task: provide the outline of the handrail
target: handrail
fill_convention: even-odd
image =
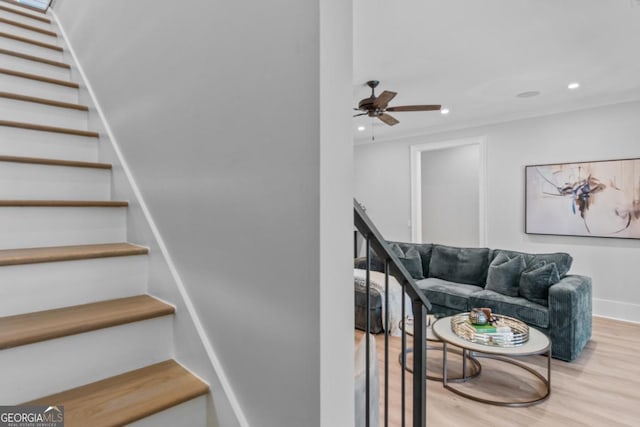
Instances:
[[[426,427],[426,320],[427,310],[431,310],[431,305],[426,297],[420,290],[413,279],[399,259],[390,249],[388,245],[360,204],[354,198],[354,226],[364,238],[366,243],[366,308],[365,312],[366,320],[365,326],[366,364],[366,384],[365,425],[370,427],[370,416],[371,412],[370,401],[371,396],[370,383],[370,308],[371,286],[370,279],[372,248],[384,264],[385,282],[385,312],[384,325],[385,337],[384,360],[384,405],[385,411],[384,426],[388,427],[389,419],[389,331],[390,327],[389,314],[389,275],[395,277],[398,282],[411,299],[414,328],[412,345],[413,349],[413,363],[412,394],[413,400],[412,427]],[[406,330],[403,326],[401,339],[402,351],[400,359],[401,367],[401,427],[405,426],[405,410],[406,406],[405,389],[405,382],[407,353]],[[405,299],[403,295],[402,300],[402,318],[404,322],[407,318],[406,314]]]
[[[355,225],[359,232],[366,238],[370,235],[371,239],[372,248],[381,260],[389,259],[392,261],[390,266],[391,268],[390,274],[394,276],[399,283],[407,282],[409,286],[408,291],[412,299],[417,299],[429,310],[431,310],[431,304],[418,287],[414,280],[393,251],[391,251],[388,245],[369,217],[362,208],[360,204],[354,198],[354,215]]]
[[[0,1],[11,4],[41,13],[45,13],[51,5],[53,0],[0,0]]]

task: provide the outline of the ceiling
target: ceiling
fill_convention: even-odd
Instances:
[[[542,115],[640,99],[640,0],[358,0],[354,0],[354,72],[353,105],[371,93],[365,82],[373,79],[382,81],[375,94],[387,89],[399,93],[389,105],[440,104],[451,110],[447,116],[436,112],[409,112],[391,113],[401,122],[393,127],[366,116],[353,118],[354,137],[357,143],[371,142],[372,132],[379,141]],[[516,97],[520,92],[539,91],[540,95],[527,98]],[[580,82],[578,90],[567,90],[569,82]],[[357,130],[358,125],[367,127],[361,132]]]

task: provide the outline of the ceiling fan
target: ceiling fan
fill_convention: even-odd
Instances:
[[[353,109],[357,111],[363,111],[362,113],[354,115],[354,117],[365,115],[372,117],[376,117],[386,124],[392,126],[400,122],[386,112],[428,111],[436,111],[441,109],[441,105],[415,105],[388,107],[388,103],[398,94],[396,92],[384,91],[377,97],[375,95],[375,88],[379,85],[379,81],[375,80],[371,80],[366,83],[371,89],[371,96],[360,101],[357,108]]]

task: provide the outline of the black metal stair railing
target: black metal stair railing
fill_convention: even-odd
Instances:
[[[359,203],[354,198],[354,227],[364,239],[366,258],[366,321],[365,330],[366,362],[365,369],[366,373],[365,420],[367,427],[371,425],[371,409],[377,412],[378,408],[370,408],[370,331],[371,263],[373,250],[384,266],[385,281],[384,340],[384,427],[389,427],[389,335],[390,328],[389,319],[389,277],[393,276],[401,286],[403,291],[402,306],[402,316],[403,322],[407,317],[404,294],[408,295],[411,301],[414,329],[412,340],[413,353],[412,396],[412,427],[426,427],[426,316],[431,307],[430,303],[418,287],[413,279],[396,255],[392,252],[380,233]],[[406,397],[405,388],[407,371],[406,367],[407,355],[407,331],[403,326],[401,334],[402,354],[400,358],[401,368],[401,426],[406,427]]]

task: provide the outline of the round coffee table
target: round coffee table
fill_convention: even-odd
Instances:
[[[449,316],[438,320],[432,325],[433,333],[443,344],[443,387],[463,397],[484,403],[501,406],[519,407],[528,406],[542,402],[550,396],[551,345],[547,336],[533,328],[529,328],[529,338],[527,342],[515,347],[503,347],[472,342],[460,337],[453,332],[451,325],[451,321],[454,316]],[[540,395],[526,401],[503,401],[483,398],[452,387],[447,383],[452,382],[447,376],[447,362],[448,344],[472,353],[473,358],[488,358],[511,364],[528,372],[543,384],[544,392]],[[537,371],[515,359],[526,356],[543,354],[547,355],[547,362],[546,377]]]
[[[462,356],[462,374],[454,377],[448,377],[448,381],[453,382],[463,382],[476,377],[481,373],[481,365],[467,350],[449,349],[451,353],[457,354]],[[443,351],[443,346],[439,345],[428,344],[429,342],[442,344],[442,341],[434,334],[432,326],[437,319],[434,315],[427,315],[426,325],[427,324],[426,332],[427,350],[438,351]],[[406,331],[407,335],[413,336],[414,330],[413,322],[406,322],[406,325],[401,321],[399,326]],[[427,371],[426,378],[429,380],[442,382],[445,377],[432,375]],[[413,369],[410,364],[405,364],[405,369],[409,372],[413,373]],[[413,347],[408,347],[404,353],[406,355],[413,353]],[[471,364],[471,369],[469,375],[467,375],[467,359]],[[398,360],[401,366],[404,364],[402,362],[403,354],[402,352],[398,356]]]

